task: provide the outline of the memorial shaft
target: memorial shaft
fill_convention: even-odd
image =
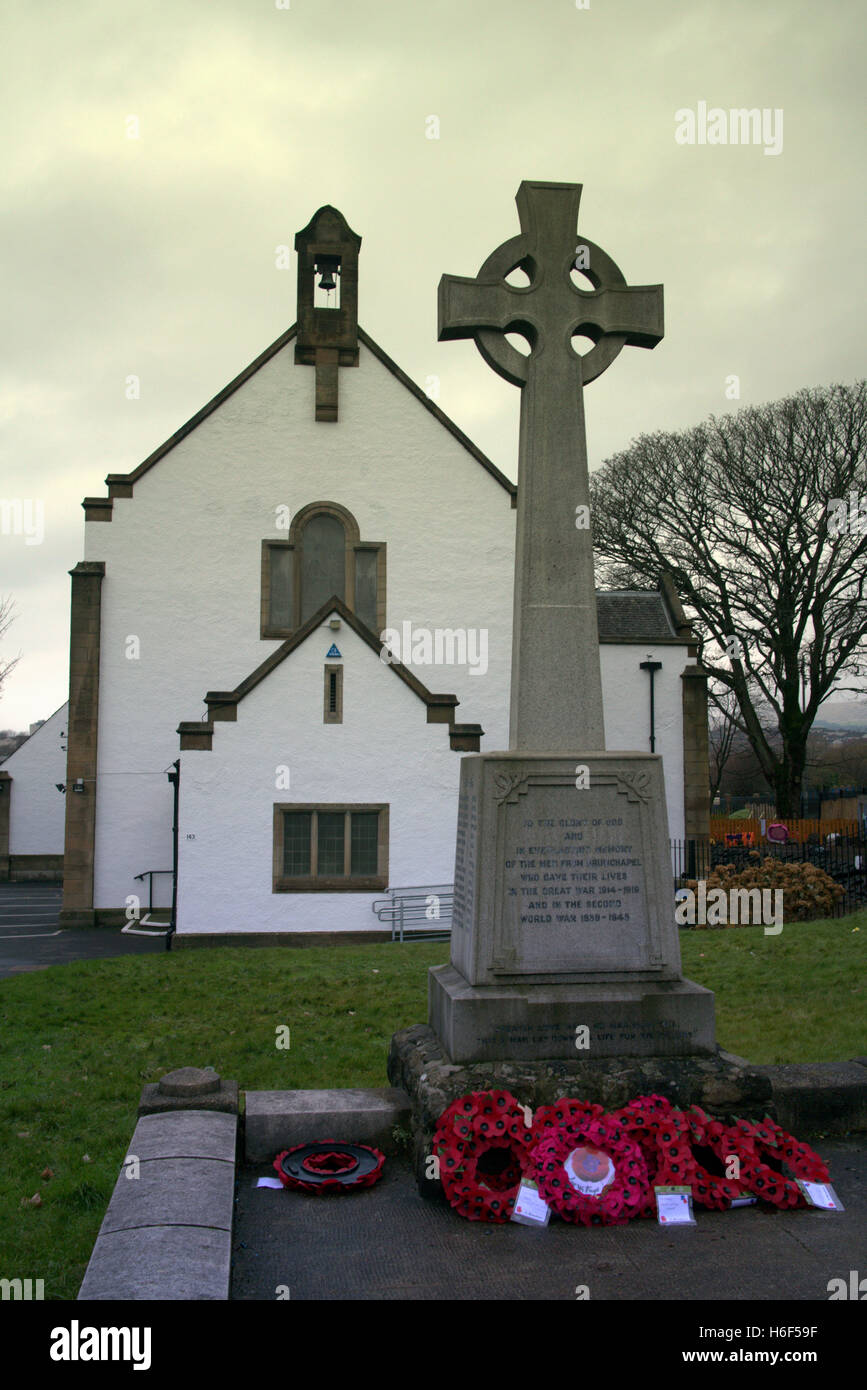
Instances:
[[[543,355],[529,362],[528,380],[522,391],[518,482],[510,717],[510,748],[570,753],[576,749],[602,750],[605,746],[592,539],[586,520],[589,510],[589,487],[580,368],[575,354],[558,353],[550,362]]]
[[[523,182],[516,197],[522,232],[489,255],[475,279],[443,275],[439,290],[439,339],[473,337],[486,362],[499,374],[522,389],[511,684],[510,749],[566,753],[604,749],[604,727],[583,401],[583,387],[608,367],[625,344],[652,347],[662,338],[662,287],[629,287],[611,257],[576,233],[581,185]],[[504,337],[510,331],[524,334],[531,346],[529,357],[522,356]],[[595,346],[582,358],[572,346],[573,335],[589,335]],[[583,291],[570,279],[573,265],[580,267],[595,288]],[[528,273],[528,287],[511,286],[505,279],[519,265]]]

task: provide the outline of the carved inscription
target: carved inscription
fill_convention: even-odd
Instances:
[[[478,822],[478,801],[476,792],[465,783],[461,787],[459,800],[454,882],[453,926],[458,929],[466,928],[470,923],[473,906]]]
[[[657,1048],[666,1052],[689,1046],[693,1034],[668,1020],[658,1020],[651,1022],[622,1019],[615,1016],[603,1024],[590,1026],[589,1046],[587,1050],[575,1053],[576,1060],[580,1060],[632,1050],[639,1053],[650,1054]],[[575,1030],[561,1024],[534,1024],[518,1025],[509,1023],[496,1025],[490,1033],[481,1039],[482,1045],[513,1049],[522,1048],[543,1049],[537,1054],[543,1056],[545,1046],[555,1049],[573,1040]]]
[[[571,788],[550,786],[535,790],[504,808],[504,910],[509,924],[507,941],[517,946],[517,958],[530,968],[536,963],[586,964],[591,969],[616,959],[629,968],[645,964],[648,943],[645,885],[638,806],[612,788],[600,788],[591,798]]]

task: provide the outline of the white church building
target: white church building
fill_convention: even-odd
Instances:
[[[68,703],[64,704],[48,718],[31,727],[31,735],[0,763],[0,881],[41,881],[58,882],[62,879],[64,856],[65,808],[64,798],[67,755]]]
[[[324,206],[294,240],[298,258],[297,321],[194,417],[129,474],[109,474],[107,497],[85,498],[85,559],[73,569],[63,923],[120,925],[135,901],[167,905],[176,882],[175,945],[291,933],[312,941],[383,933],[371,905],[392,889],[452,883],[461,753],[508,748],[516,487],[360,328],[356,319],[360,240],[337,210]],[[707,833],[706,678],[673,586],[664,578],[658,592],[600,592],[598,606],[607,747],[662,753],[671,838]]]

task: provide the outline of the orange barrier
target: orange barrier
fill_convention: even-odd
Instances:
[[[806,819],[774,817],[766,818],[765,825],[780,823],[785,824],[792,842],[803,843],[813,837],[822,842],[832,833],[858,837],[858,820],[848,818]],[[712,840],[722,843],[748,845],[755,848],[769,843],[761,831],[761,821],[755,818],[710,817],[710,835]]]

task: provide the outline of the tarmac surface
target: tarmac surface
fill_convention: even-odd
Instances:
[[[843,1213],[806,1209],[783,1212],[757,1205],[720,1212],[697,1209],[695,1226],[664,1230],[653,1219],[635,1220],[624,1226],[584,1228],[552,1218],[547,1228],[468,1222],[443,1200],[429,1201],[419,1195],[408,1160],[387,1159],[382,1179],[372,1188],[330,1197],[255,1187],[258,1176],[276,1176],[272,1167],[238,1167],[231,1294],[234,1300],[317,1300],[506,1301],[645,1300],[668,1301],[724,1300],[767,1301],[829,1300],[829,1280],[867,1274],[867,1135],[857,1139],[809,1140],[826,1161]]]
[[[72,961],[112,957],[154,951],[165,951],[165,937],[132,935],[119,929],[91,928],[68,930],[60,927],[59,916],[62,903],[62,885],[48,882],[1,882],[0,887],[0,979]]]

